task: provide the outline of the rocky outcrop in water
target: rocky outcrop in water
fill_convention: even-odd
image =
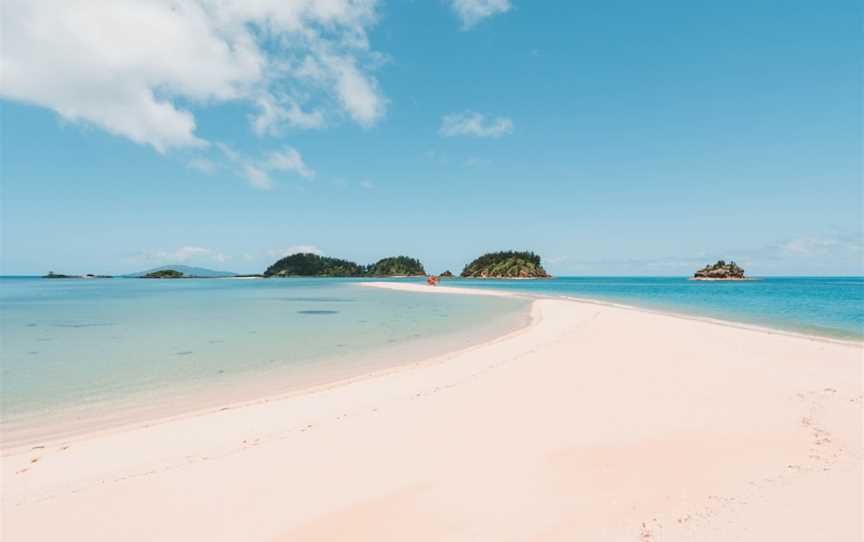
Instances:
[[[719,260],[718,262],[712,265],[707,265],[703,268],[695,272],[693,278],[697,280],[743,280],[747,279],[743,268],[739,267],[733,260],[727,263],[723,260]]]

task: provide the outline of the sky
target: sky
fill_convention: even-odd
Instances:
[[[399,253],[420,258],[429,272],[458,271],[474,257],[492,250],[534,250],[555,275],[687,275],[711,260],[733,259],[754,275],[864,275],[864,183],[862,179],[862,5],[858,1],[742,0],[691,2],[472,0],[114,0],[0,0],[0,175],[2,186],[0,273],[123,273],[174,263],[253,273],[291,252],[307,251],[369,263]]]

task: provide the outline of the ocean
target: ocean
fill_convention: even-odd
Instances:
[[[102,428],[149,416],[166,415],[286,392],[415,361],[490,339],[525,324],[531,296],[557,296],[608,302],[846,340],[864,340],[864,277],[767,278],[743,282],[700,282],[664,277],[567,277],[533,281],[445,280],[447,286],[500,289],[526,294],[519,298],[430,295],[357,287],[358,279],[297,278],[258,280],[219,279],[148,280],[123,278],[86,280],[0,277],[0,427],[5,442],[34,439],[50,428],[50,434]]]
[[[728,321],[792,332],[844,340],[864,340],[864,277],[768,277],[745,281],[694,281],[684,277],[563,277],[550,279],[509,281],[499,280],[463,280],[445,281],[446,285],[506,290],[535,295],[560,296],[628,305],[655,310]]]
[[[166,415],[289,391],[422,359],[474,344],[522,326],[527,320],[528,300],[470,296],[438,296],[356,287],[356,280],[304,278],[257,280],[227,279],[150,280],[125,278],[105,279],[4,278],[0,279],[0,427],[5,441],[18,440],[46,429],[73,432],[100,428],[137,418]]]

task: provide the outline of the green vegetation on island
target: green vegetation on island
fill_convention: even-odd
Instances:
[[[264,273],[264,277],[281,276],[307,276],[340,277],[359,276],[363,275],[363,267],[353,262],[336,258],[326,257],[311,253],[298,253],[284,257],[267,268]]]
[[[392,257],[384,258],[373,264],[366,267],[365,272],[366,276],[425,276],[426,272],[421,262],[417,259],[403,256]]]
[[[488,253],[476,259],[465,267],[460,276],[466,278],[549,278],[548,274],[542,266],[540,257],[532,252],[503,251],[503,252]]]
[[[351,261],[308,253],[298,253],[284,257],[267,268],[264,273],[264,277],[305,276],[334,277],[392,276],[412,276],[425,275],[425,269],[419,260],[405,256],[389,257],[367,266],[361,265]]]
[[[183,273],[173,269],[164,269],[145,274],[143,278],[154,279],[176,279],[185,277]]]
[[[693,279],[706,280],[742,280],[746,279],[744,269],[740,267],[733,261],[727,263],[723,260],[719,260],[718,262],[712,265],[707,265],[703,268],[695,272]]]
[[[186,279],[236,277],[288,277],[292,276],[315,277],[407,277],[426,276],[426,270],[419,259],[402,255],[383,258],[369,265],[358,264],[353,261],[310,253],[296,253],[284,257],[272,264],[260,275],[239,275],[230,272],[180,265],[162,266],[145,271],[123,275],[130,278],[165,279]],[[466,265],[460,277],[471,278],[549,278],[548,274],[542,266],[540,256],[532,252],[504,251],[485,254]],[[108,275],[66,275],[51,271],[43,278],[62,279],[112,278]],[[440,274],[440,278],[454,278],[454,274],[448,269]],[[743,271],[733,263],[729,264],[743,276]],[[697,278],[704,271],[697,272]]]

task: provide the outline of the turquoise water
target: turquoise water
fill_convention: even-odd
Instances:
[[[499,289],[541,295],[565,296],[626,304],[646,308],[725,320],[832,338],[860,340],[864,339],[864,277],[772,277],[749,281],[696,281],[675,277],[563,277],[545,280],[517,281],[485,280],[460,280],[445,281],[446,285]]]
[[[287,279],[253,280],[220,279],[167,281],[135,279],[80,280],[51,280],[32,278],[1,278],[0,283],[0,316],[2,426],[8,436],[24,426],[60,419],[68,426],[125,406],[148,407],[166,413],[203,405],[190,399],[219,388],[218,402],[248,399],[267,392],[278,392],[317,382],[336,379],[460,347],[517,327],[527,319],[527,300],[470,296],[435,296],[359,287],[350,279]]]
[[[0,411],[4,442],[35,425],[64,424],[70,431],[110,412],[118,418],[147,409],[162,415],[304,387],[423,358],[491,338],[525,323],[527,298],[429,295],[358,287],[352,279],[193,280],[163,281],[135,279],[81,280],[54,280],[0,277]],[[606,301],[842,339],[864,340],[864,277],[768,278],[745,282],[696,282],[681,278],[625,277],[566,277],[532,281],[450,280],[446,285],[507,290],[532,295],[561,296]]]

